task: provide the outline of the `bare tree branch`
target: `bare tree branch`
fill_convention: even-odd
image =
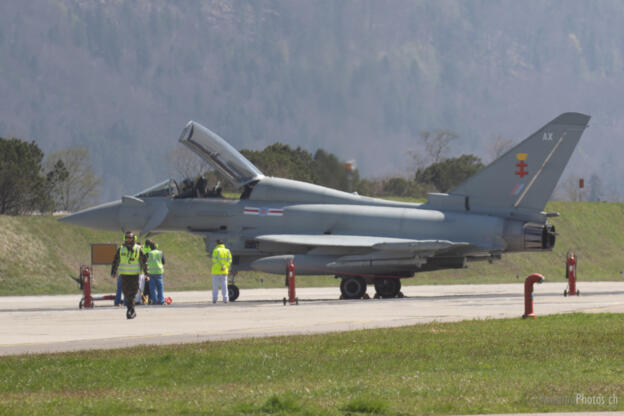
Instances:
[[[486,151],[487,163],[491,163],[493,161],[497,159],[512,148],[513,148],[516,143],[514,139],[505,138],[499,135],[493,138],[491,142],[488,145]]]
[[[57,183],[52,191],[52,196],[56,202],[57,209],[68,211],[75,211],[86,207],[94,202],[99,195],[102,180],[93,173],[88,150],[83,147],[73,147],[52,153],[46,159],[46,171],[51,171],[56,163],[61,159],[68,173],[68,177],[64,180]]]

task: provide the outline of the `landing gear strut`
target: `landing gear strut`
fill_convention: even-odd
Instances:
[[[399,278],[375,278],[374,281],[375,290],[376,290],[375,298],[388,298],[403,297],[401,290],[401,282]]]

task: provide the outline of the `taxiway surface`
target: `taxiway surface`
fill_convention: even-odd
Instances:
[[[238,338],[320,333],[371,328],[404,326],[434,321],[455,321],[475,319],[521,317],[524,311],[523,283],[488,285],[406,286],[402,289],[407,297],[399,299],[338,300],[339,288],[304,288],[296,290],[300,305],[283,305],[282,300],[286,294],[286,289],[242,289],[240,299],[230,304],[211,304],[211,293],[207,291],[183,292],[167,292],[173,299],[173,304],[168,306],[138,306],[136,320],[125,320],[125,308],[112,307],[112,301],[98,301],[93,309],[78,310],[79,295],[0,297],[0,355],[117,348],[142,345],[172,344],[221,340]],[[584,312],[609,312],[624,313],[624,282],[582,282],[578,284],[582,296],[562,297],[566,284],[562,282],[535,285],[535,310],[538,316],[557,313]],[[373,295],[373,288],[369,286],[369,294]]]

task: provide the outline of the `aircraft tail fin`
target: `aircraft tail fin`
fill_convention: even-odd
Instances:
[[[475,211],[488,212],[510,211],[539,212],[543,210],[584,131],[588,124],[590,116],[578,113],[569,112],[557,117],[479,172],[449,192],[449,196],[455,199],[463,199],[464,209],[469,210],[473,207]]]

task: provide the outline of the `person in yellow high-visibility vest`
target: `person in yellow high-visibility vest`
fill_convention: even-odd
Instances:
[[[115,255],[111,270],[111,277],[116,278],[118,273],[121,278],[121,284],[127,308],[126,319],[132,319],[136,316],[135,309],[135,299],[139,286],[139,275],[142,271],[147,274],[147,270],[146,257],[141,248],[136,242],[135,235],[131,232],[126,232],[123,246],[118,249]]]
[[[165,257],[163,253],[154,242],[150,240],[146,240],[146,248],[149,250],[147,256],[147,261],[149,276],[149,285],[150,297],[152,304],[165,305],[164,294],[163,274],[164,272]]]
[[[232,262],[232,258],[230,250],[226,248],[223,241],[219,239],[215,241],[217,244],[212,253],[212,282],[213,284],[212,289],[213,303],[216,303],[218,299],[219,284],[221,287],[223,302],[227,304],[229,300],[227,284],[227,279]]]

